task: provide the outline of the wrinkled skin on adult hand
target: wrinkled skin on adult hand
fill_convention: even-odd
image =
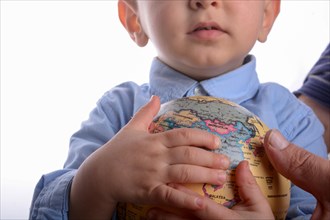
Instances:
[[[292,181],[296,185],[310,193],[317,199],[317,205],[312,216],[312,219],[330,219],[330,161],[313,154],[287,141],[279,131],[275,130],[271,130],[266,134],[264,142],[265,150],[271,162],[276,170],[284,176]]]

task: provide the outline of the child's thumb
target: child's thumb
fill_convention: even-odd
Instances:
[[[127,125],[128,126],[130,127],[133,126],[136,128],[140,129],[147,130],[154,118],[157,114],[160,108],[160,101],[159,97],[155,96],[152,96],[149,102],[139,109],[139,111],[135,114]]]
[[[247,161],[243,161],[241,162],[240,162],[236,169],[236,183],[238,187],[238,189],[239,195],[243,202],[248,203],[244,205],[250,206],[254,205],[261,206],[260,201],[266,201],[262,204],[268,204],[265,197],[260,189],[258,184],[257,183],[255,178],[249,168],[249,165]],[[270,207],[266,205],[264,207],[270,209]]]

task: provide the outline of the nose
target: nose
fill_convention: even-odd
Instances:
[[[217,7],[218,5],[218,0],[189,0],[189,4],[192,9],[196,10],[201,9],[205,9],[211,6],[213,7]]]

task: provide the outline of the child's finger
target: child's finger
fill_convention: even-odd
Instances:
[[[161,186],[155,188],[151,193],[151,197],[153,201],[158,201],[160,206],[165,206],[179,208],[183,208],[187,209],[196,210],[204,208],[204,198],[201,196],[197,194],[194,195],[190,193],[185,193],[167,185],[159,185]]]
[[[226,207],[221,205],[210,199],[206,197],[205,196],[203,201],[204,203],[203,209],[200,209],[194,210],[190,213],[199,218],[200,219],[220,219],[218,220],[225,219],[239,219],[239,216],[234,212]],[[187,194],[198,196],[199,194],[191,190],[180,184],[170,184],[168,185],[178,190]]]
[[[160,101],[159,97],[155,96],[152,96],[150,100],[147,104],[140,108],[141,109],[137,112],[126,126],[126,127],[130,127],[134,126],[136,128],[143,130],[148,130],[148,129],[154,118],[157,114],[160,108]]]
[[[230,161],[227,156],[209,151],[200,148],[194,147],[178,147],[170,149],[167,153],[167,159],[169,164],[189,164],[199,166],[221,169],[225,170],[228,169],[229,165],[230,165]]]
[[[167,168],[165,180],[164,181],[171,183],[173,182],[178,183],[207,183],[217,185],[221,185],[225,183],[227,179],[227,176],[226,171],[217,169],[212,169],[198,166],[188,165],[172,165]]]
[[[221,142],[219,137],[206,131],[198,129],[190,128],[176,128],[178,129],[169,130],[165,132],[157,134],[163,138],[162,141],[164,145],[168,147],[189,146],[194,146],[201,147],[209,149],[216,149],[220,147],[221,147]]]
[[[231,210],[224,206],[220,205],[214,201],[206,197],[205,197],[203,201],[204,203],[204,208],[202,209],[195,210],[191,212],[194,216],[198,217],[198,219],[229,219],[227,218],[233,219],[237,218],[235,213]],[[198,196],[199,194],[191,190],[180,184],[170,184],[170,186],[178,190],[187,194]]]
[[[192,216],[186,217],[182,217],[177,214],[169,212],[163,209],[157,208],[152,208],[154,209],[150,209],[147,214],[147,219],[150,220],[165,220],[163,219],[170,220],[193,220]],[[197,219],[196,217],[195,219]]]
[[[266,199],[262,193],[256,181],[249,168],[248,162],[247,161],[244,161],[240,162],[236,169],[236,183],[238,187],[238,191],[241,199],[244,204],[247,205],[255,205],[260,207],[260,204],[268,204],[264,207],[270,209],[270,208]]]

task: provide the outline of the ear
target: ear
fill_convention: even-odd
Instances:
[[[267,0],[265,4],[264,18],[263,21],[262,28],[258,36],[258,40],[263,43],[264,42],[267,40],[268,34],[269,34],[274,23],[280,11],[280,6],[281,0]]]
[[[133,0],[118,0],[118,13],[120,21],[129,34],[132,40],[135,41],[138,46],[142,47],[146,45],[147,45],[149,39],[145,32],[144,31],[141,25],[138,17],[137,8],[136,2]]]

